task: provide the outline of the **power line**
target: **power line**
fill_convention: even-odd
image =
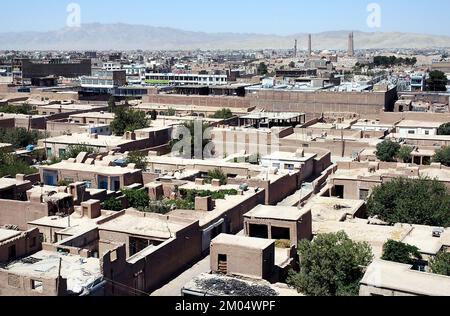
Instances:
[[[127,289],[129,293],[134,293],[132,294],[140,293],[146,296],[150,296],[151,295],[147,293],[137,289],[131,287],[119,282],[115,281],[112,280],[104,277],[103,279],[108,282],[112,283],[112,284],[120,286],[125,289]]]

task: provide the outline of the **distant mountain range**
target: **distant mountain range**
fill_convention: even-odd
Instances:
[[[170,28],[123,24],[85,24],[78,28],[66,28],[54,31],[42,32],[18,32],[0,33],[0,50],[133,50],[137,49],[148,50],[212,49],[285,49],[293,47],[295,38],[299,40],[298,49],[306,49],[307,43],[307,33],[302,33],[286,36],[263,34],[233,33],[210,33],[186,31]],[[450,36],[390,32],[386,33],[376,32],[377,33],[355,32],[355,49],[395,48],[414,48],[421,49],[425,48],[450,47]],[[339,50],[347,48],[349,31],[333,31],[313,34],[313,50],[335,49]]]

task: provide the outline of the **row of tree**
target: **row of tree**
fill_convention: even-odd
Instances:
[[[399,143],[388,140],[385,140],[377,145],[376,150],[376,155],[378,159],[384,162],[394,162],[398,159],[406,163],[411,162],[412,158],[413,147],[407,145],[401,146]],[[440,163],[446,166],[450,167],[450,146],[444,146],[441,148],[436,150],[433,158],[433,162]]]

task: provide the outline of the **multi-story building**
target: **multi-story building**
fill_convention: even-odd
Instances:
[[[145,76],[145,83],[151,84],[162,85],[204,85],[208,86],[213,85],[228,85],[228,80],[227,75],[221,75],[199,74],[176,74],[168,73],[170,74],[156,73],[146,73]]]

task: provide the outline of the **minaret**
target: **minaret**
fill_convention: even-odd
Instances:
[[[308,56],[311,56],[312,54],[312,36],[310,33],[308,36]]]
[[[298,41],[299,40],[295,39],[294,50],[294,56],[292,57],[296,58],[297,57],[298,47]]]
[[[352,31],[349,35],[348,50],[348,56],[350,57],[354,57],[355,54],[354,49],[354,34]]]

